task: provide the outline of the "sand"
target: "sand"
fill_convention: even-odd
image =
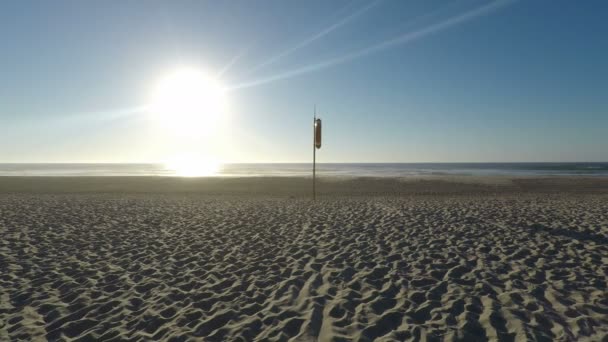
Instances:
[[[605,340],[608,335],[608,179],[506,179],[322,180],[320,200],[313,202],[308,199],[307,179],[272,179],[194,180],[131,178],[1,178],[0,184],[0,340],[171,340],[242,341],[263,340],[294,341],[399,340]]]

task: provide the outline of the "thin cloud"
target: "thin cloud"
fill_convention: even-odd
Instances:
[[[75,114],[72,114],[64,116],[64,119],[69,120],[98,120],[102,121],[119,119],[144,113],[149,111],[149,106],[145,105],[136,106],[123,108],[112,109],[103,111],[87,112]]]
[[[260,79],[235,85],[228,88],[231,90],[246,88],[264,84],[288,78],[315,71],[339,64],[397,46],[405,44],[424,37],[431,34],[442,31],[478,17],[492,13],[517,0],[498,0],[481,6],[447,19],[441,22],[430,25],[424,28],[409,32],[403,34],[372,46],[337,57],[275,75]]]
[[[232,66],[239,60],[248,53],[249,50],[251,45],[248,45],[245,47],[228,62],[217,74],[217,78],[219,78],[224,74],[229,71]]]
[[[364,7],[356,11],[350,15],[324,29],[318,33],[306,39],[292,47],[270,58],[264,62],[254,67],[247,72],[249,74],[261,69],[276,62],[282,58],[304,47],[325,36],[335,30],[347,24],[368,11],[380,3],[381,0],[377,0]]]

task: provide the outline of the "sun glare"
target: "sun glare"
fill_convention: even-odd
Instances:
[[[170,171],[176,176],[185,177],[206,177],[215,175],[220,171],[221,165],[219,161],[209,158],[205,158],[189,155],[182,155],[170,159],[165,164],[165,168]]]
[[[185,68],[171,73],[159,81],[153,91],[150,107],[150,111],[163,127],[171,130],[178,134],[186,134],[207,135],[215,130],[225,114],[226,104],[225,88],[215,79],[197,69]]]

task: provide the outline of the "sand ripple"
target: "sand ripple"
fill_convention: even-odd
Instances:
[[[601,195],[468,197],[423,196],[321,200],[315,204],[301,199],[225,198],[159,195],[63,195],[2,195],[0,203],[0,340],[126,340],[160,339],[178,341],[203,338],[210,341],[293,340],[406,340],[410,339],[515,340],[600,340],[608,335],[608,197]]]

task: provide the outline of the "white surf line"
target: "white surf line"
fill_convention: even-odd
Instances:
[[[476,8],[438,23],[433,24],[421,29],[406,33],[372,46],[341,56],[337,57],[272,76],[248,82],[241,83],[228,88],[230,90],[234,90],[256,86],[288,78],[315,71],[339,64],[361,57],[400,45],[408,43],[434,33],[442,31],[480,16],[490,14],[517,0],[497,0],[487,4]]]
[[[256,71],[274,63],[284,57],[298,50],[327,35],[333,31],[347,24],[368,11],[380,3],[381,0],[376,0],[368,5],[358,10],[346,17],[333,24],[314,35],[306,39],[292,47],[270,58],[266,61],[259,64],[246,72],[246,74],[250,74]]]

